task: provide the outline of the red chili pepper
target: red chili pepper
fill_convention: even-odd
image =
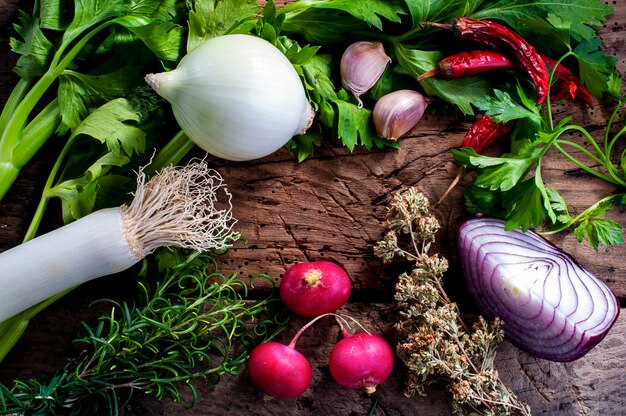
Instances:
[[[557,61],[544,55],[540,55],[551,71],[556,66],[555,73],[558,79],[552,87],[553,94],[551,96],[551,100],[558,101],[568,95],[573,99],[577,97],[591,107],[593,107],[593,99],[591,94],[587,88],[581,84],[579,79],[572,71],[562,64],[557,65]]]
[[[437,76],[444,79],[452,79],[475,75],[480,73],[497,70],[503,70],[512,68],[515,65],[509,56],[496,51],[484,50],[474,50],[476,51],[463,52],[445,57],[431,70],[423,74],[417,78],[418,81],[432,76]]]
[[[549,73],[542,59],[533,46],[516,32],[505,26],[494,21],[473,19],[464,17],[454,18],[450,25],[434,23],[423,23],[428,25],[452,29],[455,35],[460,38],[481,43],[507,53],[517,61],[527,71],[534,83],[537,93],[537,104],[542,103],[547,97],[549,89]]]
[[[501,123],[493,121],[493,117],[488,115],[483,115],[475,121],[462,140],[461,147],[470,147],[480,154],[489,146],[505,136],[513,129],[515,123],[512,121]]]

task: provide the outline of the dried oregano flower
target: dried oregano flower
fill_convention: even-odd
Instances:
[[[429,214],[429,200],[415,188],[411,187],[404,192],[395,194],[387,212],[386,234],[373,250],[386,263],[398,257],[414,263],[413,271],[399,275],[396,287],[395,298],[398,310],[398,320],[395,327],[401,339],[396,346],[397,352],[409,371],[405,392],[408,397],[417,394],[424,395],[427,385],[441,382],[451,395],[453,412],[460,415],[531,415],[529,406],[517,398],[501,381],[493,365],[497,346],[503,339],[500,319],[488,323],[482,316],[469,328],[460,317],[457,305],[449,299],[442,286],[442,278],[448,267],[447,259],[429,252],[440,225],[434,216]]]

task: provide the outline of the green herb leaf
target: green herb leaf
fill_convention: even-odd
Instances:
[[[369,119],[371,111],[364,108],[360,108],[355,104],[339,99],[333,101],[337,108],[338,120],[338,137],[347,148],[351,151],[358,145],[360,140],[364,144],[368,143],[371,145],[372,140],[371,137],[372,133],[369,126]]]
[[[537,0],[500,0],[476,11],[471,17],[482,19],[495,19],[504,21],[518,32],[524,33],[526,19],[530,17],[538,17],[544,19],[550,14],[560,16],[561,20],[571,22],[572,35],[578,39],[584,39],[590,34],[588,26],[598,26],[614,9],[596,0],[556,0],[548,2]]]
[[[108,102],[91,113],[74,131],[69,141],[80,135],[88,136],[101,142],[106,143],[109,150],[114,156],[132,156],[133,153],[142,153],[145,149],[145,133],[139,128],[131,124],[140,122],[141,119],[137,103],[131,101],[123,98],[119,98]]]
[[[536,162],[536,148],[532,148],[531,153],[502,155],[501,157],[496,157],[480,155],[470,148],[464,148],[462,149],[453,149],[452,153],[458,163],[464,166],[469,170],[477,171],[478,175],[474,183],[477,186],[488,189],[506,191],[511,189],[521,180],[525,178],[531,168]]]
[[[48,0],[37,2],[39,9],[37,14],[37,9],[33,15],[39,15],[40,23],[41,28],[57,31],[64,31],[72,19],[72,3],[67,0]]]
[[[463,15],[465,14],[464,6],[463,2],[457,2],[449,0],[433,0],[429,1],[417,0],[406,0],[406,4],[410,13],[412,20],[414,29],[419,27],[420,23],[427,21],[436,22],[448,22],[451,18]]]
[[[69,46],[74,40],[88,30],[92,29],[98,24],[111,19],[125,15],[130,11],[130,4],[122,0],[75,0],[74,5],[74,17],[72,21],[65,31],[62,38],[64,46]]]
[[[343,0],[300,0],[294,4],[286,6],[280,13],[290,12],[298,15],[292,11],[295,10],[304,9],[311,14],[309,16],[314,22],[318,15],[323,22],[328,19],[329,14],[325,13],[318,13],[318,10],[332,9],[335,14],[346,13],[363,22],[369,27],[373,27],[379,30],[383,30],[383,24],[381,17],[393,22],[400,22],[401,18],[400,15],[405,13],[404,2],[399,0],[365,0],[361,1]],[[293,23],[292,16],[286,18],[286,22]]]
[[[118,70],[109,74],[95,75],[89,75],[67,70],[59,77],[59,104],[61,112],[61,124],[58,130],[59,134],[63,135],[69,130],[74,130],[91,111],[110,100],[126,95],[134,84],[137,84],[137,79],[142,75],[137,72],[137,68],[123,66]]]
[[[467,114],[473,114],[473,109],[472,104],[490,94],[492,87],[484,78],[478,77],[469,77],[452,80],[443,80],[432,77],[419,82],[427,95],[438,97],[450,104],[457,106],[462,113]],[[415,78],[433,68],[442,57],[441,53],[434,51],[427,51],[409,48],[400,43],[394,43],[394,55],[398,64],[403,71]]]
[[[539,106],[526,107],[515,102],[507,92],[496,89],[493,91],[493,95],[486,96],[475,103],[477,107],[488,115],[492,115],[495,122],[505,123],[514,120],[528,118],[535,124],[541,124],[542,119],[539,113]],[[530,101],[525,99],[525,104],[528,105]]]
[[[545,189],[547,196],[551,209],[556,215],[554,223],[557,224],[569,224],[573,219],[569,213],[569,210],[566,202],[562,195],[554,188],[546,187]]]
[[[537,183],[536,178],[531,178],[520,182],[504,194],[503,201],[506,208],[506,221],[505,228],[509,230],[519,228],[525,231],[532,227],[539,227],[543,222],[546,216],[544,209],[545,206],[543,198],[542,185]]]
[[[185,37],[186,31],[184,27],[169,21],[162,22],[149,19],[145,17],[131,16],[125,16],[114,21],[126,28],[145,44],[154,54],[158,58],[165,61],[178,62],[184,54]]]
[[[615,221],[604,219],[595,218],[593,219],[587,219],[583,221],[575,228],[574,233],[578,241],[581,242],[585,239],[588,241],[591,247],[598,251],[600,245],[607,247],[619,245],[624,243],[623,232],[621,225]]]
[[[322,136],[320,132],[312,131],[311,129],[304,134],[293,137],[286,145],[286,148],[296,155],[298,162],[302,162],[308,158],[314,155],[314,148],[322,144]]]
[[[190,8],[189,15],[189,31],[187,45],[187,52],[192,50],[205,40],[222,35],[234,30],[238,26],[254,17],[258,9],[258,3],[254,0],[215,0],[201,1],[193,0],[188,3]],[[254,27],[247,25],[246,28],[251,30]]]
[[[25,13],[20,11],[19,16],[20,24],[14,25],[15,31],[20,35],[23,40],[19,40],[15,38],[10,38],[10,45],[13,52],[21,55],[16,64],[14,71],[22,78],[27,79],[31,79],[44,74],[48,67],[55,51],[54,45],[48,40],[41,30],[38,19]]]
[[[580,77],[582,82],[594,96],[600,97],[604,92],[612,92],[609,86],[615,64],[617,62],[616,58],[606,55],[600,50],[601,40],[598,38],[583,42],[574,49],[573,53],[577,57],[579,64]]]
[[[330,45],[344,43],[351,38],[353,33],[369,30],[367,24],[351,15],[335,9],[305,9],[305,10],[288,14],[282,26],[283,33],[302,37],[307,41],[316,44]]]
[[[141,121],[140,112],[137,103],[123,98],[119,98],[108,102],[92,112],[75,130],[68,141],[68,146],[72,146],[73,151],[63,174],[64,179],[46,192],[46,197],[57,197],[61,199],[64,222],[69,222],[92,212],[96,206],[97,200],[100,195],[100,180],[109,172],[112,167],[119,167],[127,165],[135,154],[144,153],[146,144],[146,135],[144,131],[135,125]],[[88,138],[106,145],[106,151],[100,150],[96,152],[92,149],[82,150],[72,144],[79,138]],[[100,155],[97,159],[93,161],[93,154]],[[87,169],[80,173],[81,169]]]

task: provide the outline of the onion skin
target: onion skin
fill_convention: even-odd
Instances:
[[[575,360],[583,356],[603,339],[617,319],[620,310],[617,298],[605,284],[582,267],[567,253],[532,231],[504,230],[504,220],[482,217],[467,221],[459,227],[459,254],[468,288],[479,308],[490,318],[500,317],[503,321],[503,328],[509,341],[534,356],[548,360],[566,362]]]
[[[256,36],[241,34],[230,34],[209,39],[188,53],[173,71],[146,75],[146,82],[161,96],[171,103],[174,115],[179,125],[193,142],[208,153],[227,160],[244,161],[262,158],[280,149],[294,136],[305,132],[311,124],[314,115],[298,73],[283,53],[272,44]]]

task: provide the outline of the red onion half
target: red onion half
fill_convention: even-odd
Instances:
[[[464,222],[459,229],[459,255],[469,290],[482,312],[490,318],[501,317],[507,340],[535,356],[554,361],[572,361],[584,355],[603,339],[619,315],[619,306],[616,297],[606,285],[582,267],[569,255],[532,231],[505,230],[503,220],[488,218],[478,218]]]

